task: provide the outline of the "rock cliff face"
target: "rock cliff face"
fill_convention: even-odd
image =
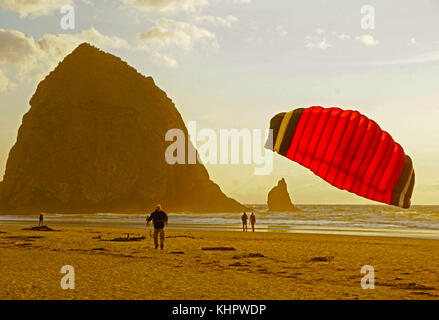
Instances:
[[[145,77],[119,58],[84,43],[79,46],[60,63],[39,85],[30,102],[31,108],[24,116],[16,142],[10,152],[3,181],[0,184],[0,212],[30,213],[39,211],[67,213],[78,212],[142,212],[152,210],[155,203],[161,203],[165,211],[240,212],[246,208],[223,194],[218,185],[211,181],[203,164],[169,165],[165,160],[165,151],[170,142],[165,142],[165,135],[168,129],[175,128],[181,129],[187,137],[187,129],[176,107],[163,91],[157,87],[151,77]]]
[[[290,198],[284,178],[279,180],[277,186],[273,187],[268,194],[267,204],[270,211],[275,211],[290,212],[299,211],[293,204]]]

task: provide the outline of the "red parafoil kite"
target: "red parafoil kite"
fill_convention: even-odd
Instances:
[[[415,179],[415,175],[411,158],[405,154],[403,148],[393,140],[390,134],[380,128],[377,123],[356,111],[344,110],[337,108],[325,108],[317,106],[313,107],[296,109],[286,113],[279,113],[271,119],[270,124],[272,131],[272,143],[267,143],[266,147],[304,166],[334,186],[372,200],[404,208],[410,208]]]

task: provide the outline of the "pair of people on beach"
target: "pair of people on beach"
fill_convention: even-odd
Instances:
[[[242,222],[243,232],[247,232],[247,223],[248,217],[245,211],[241,217]],[[250,221],[252,229],[252,232],[256,231],[255,230],[256,217],[253,211],[250,216]]]

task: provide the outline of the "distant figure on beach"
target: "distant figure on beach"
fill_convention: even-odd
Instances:
[[[44,216],[42,212],[41,212],[39,216],[39,221],[38,226],[43,226],[43,222]]]
[[[151,213],[147,219],[147,226],[151,220],[153,221],[154,231],[154,239],[155,249],[159,248],[158,247],[158,239],[160,236],[160,248],[163,249],[164,247],[164,241],[165,235],[164,230],[165,224],[167,227],[168,221],[168,217],[166,213],[161,210],[161,206],[159,203],[156,207],[155,211]]]
[[[243,229],[243,232],[247,232],[247,223],[248,217],[245,212],[244,212],[242,216],[241,217]]]
[[[252,232],[255,232],[255,228],[256,218],[254,213],[253,210],[251,216],[250,214],[250,219],[252,230]]]

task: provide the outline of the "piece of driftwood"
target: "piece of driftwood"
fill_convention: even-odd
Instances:
[[[101,241],[109,241],[122,242],[139,241],[146,239],[146,237],[145,236],[135,237],[130,237],[128,233],[127,237],[121,237],[110,239],[98,239]]]
[[[174,236],[166,236],[166,238],[186,238],[195,239],[195,237],[191,235],[176,235]]]
[[[202,247],[202,250],[210,250],[227,251],[235,251],[237,250],[233,247]]]
[[[261,258],[266,257],[263,254],[259,253],[247,253],[249,254],[245,254],[240,256],[236,255],[232,257],[233,259],[250,258]]]
[[[172,251],[168,253],[171,254],[176,254],[180,255],[181,254],[186,254],[182,251]]]
[[[234,263],[228,265],[230,266],[243,266],[242,263],[238,262]]]
[[[58,231],[56,230],[55,230],[45,225],[41,226],[36,226],[28,228],[23,228],[22,230],[40,231]]]
[[[33,240],[38,239],[45,238],[42,236],[8,236],[4,238],[11,239],[21,240],[30,241],[35,241]]]
[[[329,256],[325,257],[314,257],[309,260],[311,262],[330,262],[334,260],[334,257],[332,256]]]

